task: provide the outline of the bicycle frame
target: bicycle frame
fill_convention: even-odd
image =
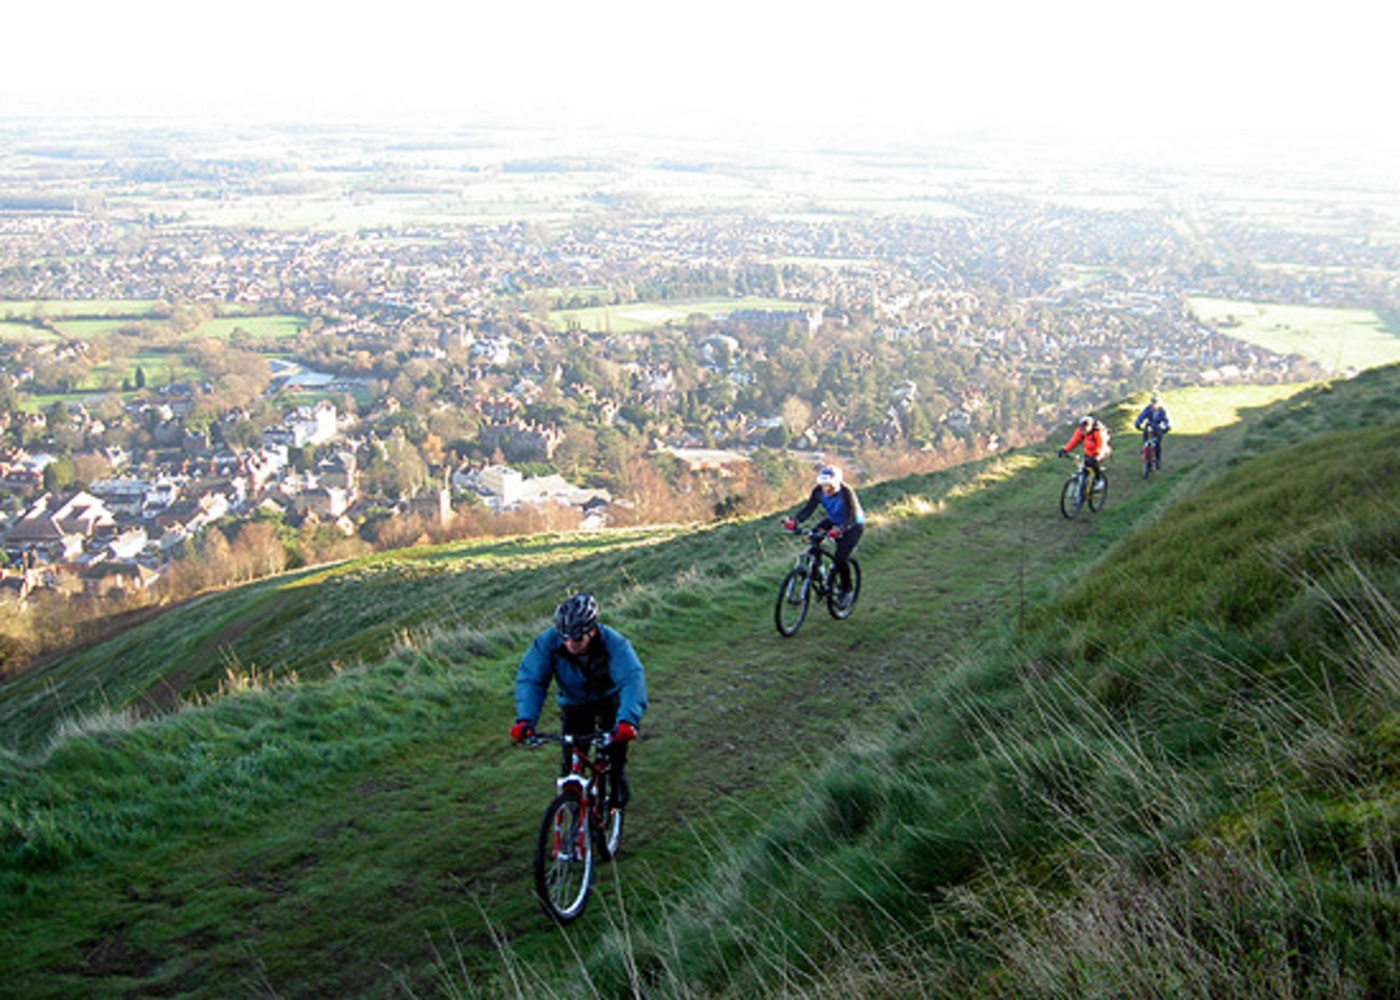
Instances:
[[[807,545],[796,557],[793,567],[781,583],[774,613],[775,624],[780,634],[786,637],[794,636],[805,619],[812,597],[826,603],[829,614],[837,620],[843,620],[851,614],[859,595],[861,583],[860,566],[855,558],[849,558],[850,593],[843,598],[839,593],[835,552],[825,548],[826,532],[818,528],[789,530],[788,534],[805,536]]]
[[[828,551],[824,546],[825,532],[813,528],[806,531],[808,547],[797,555],[794,564],[794,569],[802,573],[807,582],[804,587],[814,587],[817,599],[824,599],[827,593],[831,574],[834,570],[834,553]]]
[[[1160,467],[1161,443],[1162,433],[1148,427],[1143,427],[1142,459],[1143,463],[1143,470],[1144,479],[1148,476],[1149,472]]]
[[[1104,505],[1108,483],[1107,471],[1102,461],[1098,463],[1097,474],[1089,465],[1087,456],[1079,456],[1077,469],[1066,481],[1061,491],[1060,508],[1064,518],[1071,519],[1078,515],[1081,508],[1087,504],[1091,510],[1097,511]]]
[[[548,741],[561,744],[561,774],[556,780],[556,795],[545,812],[538,834],[535,856],[535,889],[542,906],[558,923],[568,923],[580,916],[589,898],[595,876],[595,859],[606,861],[614,859],[621,838],[623,808],[607,805],[607,777],[611,770],[611,761],[604,755],[589,756],[589,748],[603,749],[612,743],[608,733],[594,733],[577,735],[536,732],[525,743],[533,749]]]
[[[600,755],[596,758],[590,757],[585,750],[591,745],[601,749],[608,745],[609,737],[604,733],[597,733],[580,736],[537,733],[535,737],[541,741],[558,741],[561,747],[562,767],[568,772],[556,779],[556,788],[560,793],[573,792],[579,795],[584,804],[590,806],[596,800],[600,800],[606,795],[606,776],[609,771],[609,762]]]

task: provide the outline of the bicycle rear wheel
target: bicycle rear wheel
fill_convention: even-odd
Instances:
[[[1063,516],[1068,519],[1072,519],[1077,516],[1084,502],[1084,498],[1080,483],[1080,477],[1077,473],[1067,479],[1062,489],[1060,500],[1060,508]]]
[[[1105,504],[1108,491],[1108,478],[1105,470],[1100,469],[1096,478],[1089,490],[1088,503],[1091,510],[1096,512],[1102,510]]]
[[[843,620],[849,617],[853,610],[859,597],[861,586],[861,573],[859,564],[856,559],[852,558],[848,560],[850,572],[850,601],[842,608],[838,598],[839,589],[836,582],[837,572],[833,566],[831,573],[831,586],[827,595],[827,607],[831,616],[839,620]]]
[[[806,616],[810,602],[810,588],[808,579],[799,570],[795,569],[790,571],[780,587],[774,611],[775,623],[778,631],[784,636],[790,637],[796,634]]]
[[[536,892],[545,910],[559,923],[569,923],[580,915],[586,906],[594,875],[593,839],[588,829],[588,820],[577,795],[559,794],[545,811],[539,831],[536,848],[534,870]]]

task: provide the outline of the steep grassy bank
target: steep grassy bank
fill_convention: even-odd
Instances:
[[[1181,399],[1165,476],[1143,483],[1133,477],[1129,434],[1106,514],[1064,523],[1054,505],[1069,464],[1052,460],[1053,445],[862,491],[873,520],[861,550],[868,587],[856,617],[839,624],[818,613],[792,641],[771,629],[771,597],[793,551],[768,520],[594,538],[544,538],[426,551],[320,570],[212,597],[0,693],[5,751],[0,754],[0,972],[36,995],[361,995],[575,991],[583,955],[600,987],[625,989],[642,971],[661,993],[821,985],[803,958],[812,935],[845,927],[859,943],[891,926],[921,949],[945,940],[959,961],[931,952],[950,982],[978,985],[1000,959],[983,924],[940,924],[927,915],[932,901],[1004,868],[1024,881],[1028,907],[1050,890],[1021,873],[1058,865],[986,822],[1008,808],[993,775],[936,770],[973,756],[994,760],[977,720],[1036,715],[1023,683],[1064,674],[1089,641],[1040,608],[1090,582],[1090,569],[1138,526],[1165,525],[1167,505],[1198,490],[1235,455],[1267,450],[1313,428],[1280,416],[1265,442],[1245,430],[1259,425],[1277,391]],[[631,635],[648,665],[654,705],[636,753],[626,859],[605,873],[593,913],[565,934],[543,925],[526,880],[534,828],[549,791],[553,759],[506,747],[510,678],[520,651],[561,594],[585,582],[603,597],[607,619]],[[1292,409],[1351,420],[1396,387],[1375,379],[1308,396]],[[944,716],[943,700],[966,688],[991,699],[942,736],[957,752],[917,741]],[[842,976],[904,974],[879,960],[881,948],[832,953],[842,957]],[[199,703],[143,722],[126,713],[159,689]],[[777,877],[790,878],[795,860],[834,879],[789,883],[796,910],[788,914]],[[887,801],[942,801],[943,829],[920,812],[901,820]],[[945,859],[950,879],[919,872],[920,856]],[[1128,626],[1137,609],[1108,603],[1102,612]],[[673,913],[663,904],[675,895],[701,900]],[[1022,621],[1024,652],[1006,637]],[[885,782],[927,778],[894,793]]]
[[[1400,513],[1394,491],[1400,443],[1394,408],[1396,373],[1392,371],[1309,395],[1251,425],[1227,471],[1110,547],[1103,560],[990,646],[964,645],[950,670],[930,674],[927,692],[888,727],[843,746],[782,815],[739,844],[716,845],[716,862],[683,903],[631,924],[588,969],[605,995],[647,985],[647,995],[1234,996],[1392,996],[1400,993],[1400,600]]]

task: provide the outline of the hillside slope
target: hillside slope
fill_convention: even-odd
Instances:
[[[993,644],[965,646],[894,725],[844,746],[787,810],[752,837],[718,851],[703,881],[625,940],[611,939],[589,969],[605,993],[647,982],[652,995],[1195,996],[1400,996],[1400,540],[1395,484],[1400,442],[1393,370],[1353,385],[1309,394],[1251,424],[1223,475],[1207,479],[1145,528],[1122,535],[1090,570]]]
[[[1065,627],[1055,599],[1072,602],[1135,544],[1178,519],[1168,505],[1199,493],[1226,464],[1326,429],[1385,420],[1398,383],[1389,370],[1276,405],[1277,390],[1169,398],[1180,430],[1168,440],[1167,474],[1143,484],[1120,457],[1105,514],[1065,523],[1054,506],[1068,464],[1052,461],[1053,446],[862,490],[873,523],[860,552],[868,585],[857,615],[842,624],[817,614],[792,641],[771,629],[771,598],[793,550],[765,520],[700,528],[454,546],[313,571],[207,598],[0,691],[0,872],[5,933],[0,972],[34,984],[32,996],[270,992],[290,996],[506,992],[525,967],[543,984],[577,972],[576,955],[604,948],[596,976],[625,990],[640,955],[653,982],[739,994],[753,982],[738,941],[765,939],[745,923],[755,905],[732,888],[672,912],[661,901],[745,869],[740,845],[778,843],[814,809],[850,813],[847,774],[899,769],[969,751],[913,743],[925,720],[946,717],[926,700],[976,677],[982,655],[1005,663],[1008,624],[1020,622],[1046,664],[1114,660],[1101,636],[1133,631],[1141,606],[1093,602],[1101,628]],[[604,877],[595,914],[565,935],[542,925],[525,880],[534,825],[549,792],[552,760],[505,747],[511,673],[520,651],[562,593],[585,584],[603,597],[606,619],[631,635],[648,666],[653,705],[635,760],[627,859]],[[849,816],[850,836],[819,835],[851,858],[877,909],[920,903],[982,870],[981,849],[944,851],[951,837],[923,818],[893,825],[927,831],[954,863],[944,878],[875,879],[907,862],[880,831],[882,783],[867,781],[876,798]],[[862,901],[822,883],[790,890],[829,901],[857,930],[883,927]],[[859,772],[845,749],[834,773],[818,768],[851,735],[859,736]],[[688,940],[689,926],[704,930],[679,965],[658,940]],[[1111,673],[1084,683],[1115,693],[1134,689]],[[138,724],[125,709],[169,707],[185,707]],[[933,801],[956,802],[965,774],[939,790]],[[621,914],[628,913],[628,947],[615,947]],[[782,934],[800,942],[808,926],[801,917]]]

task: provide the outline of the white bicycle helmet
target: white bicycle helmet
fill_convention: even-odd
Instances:
[[[820,486],[831,485],[839,489],[842,483],[842,472],[837,466],[824,466],[819,471],[816,478],[816,483]]]

